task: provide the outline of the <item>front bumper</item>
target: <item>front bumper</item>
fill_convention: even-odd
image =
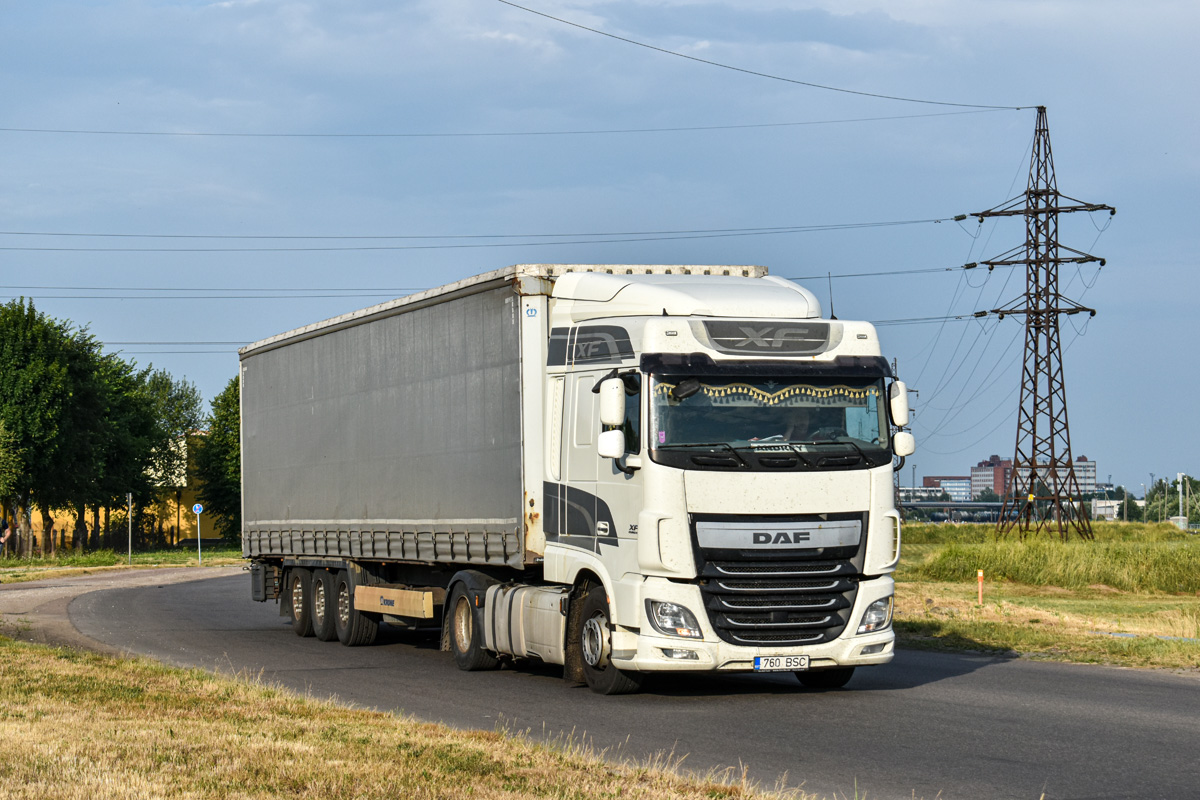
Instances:
[[[693,611],[703,632],[703,639],[689,639],[659,634],[645,616],[645,608],[642,602],[642,623],[637,631],[617,626],[612,635],[612,663],[619,668],[642,672],[752,671],[755,656],[809,655],[811,669],[840,666],[861,666],[887,663],[893,659],[895,634],[891,626],[883,630],[860,635],[855,634],[863,614],[871,603],[894,594],[894,582],[890,575],[861,581],[850,617],[850,623],[838,638],[826,643],[783,647],[761,647],[739,646],[720,640],[703,610],[703,600],[699,586],[653,578],[646,579],[641,588],[642,598],[681,604]],[[695,654],[695,659],[673,658],[667,651],[689,651]]]

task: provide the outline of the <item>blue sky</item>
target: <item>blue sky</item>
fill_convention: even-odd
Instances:
[[[9,2],[0,3],[0,248],[0,257],[0,296],[32,296],[43,311],[84,324],[113,349],[194,381],[209,399],[237,372],[236,345],[120,343],[247,342],[399,295],[513,263],[561,262],[766,264],[775,274],[799,278],[827,303],[830,275],[950,268],[1000,254],[1024,241],[1022,222],[947,222],[747,236],[608,242],[599,233],[832,225],[941,219],[992,207],[1024,190],[1035,112],[902,102],[818,89],[713,67],[602,37],[490,0],[325,3],[260,0],[217,2]],[[1099,311],[1095,319],[1062,321],[1073,450],[1098,461],[1098,474],[1139,490],[1150,474],[1196,473],[1200,436],[1190,414],[1199,386],[1189,326],[1195,314],[1198,179],[1195,33],[1200,7],[1188,2],[1029,1],[987,2],[529,2],[540,11],[661,48],[772,75],[868,93],[986,106],[1047,106],[1060,191],[1118,207],[1118,216],[1063,217],[1062,243],[1106,257],[1106,267],[1063,268],[1063,294]],[[1022,326],[1010,319],[880,326],[885,348],[917,390],[915,474],[961,474],[990,454],[1012,455]],[[837,316],[878,321],[960,314],[1000,306],[1023,291],[1022,274],[951,271],[833,279]],[[279,239],[83,237],[60,234],[359,237],[587,234],[562,238]],[[708,127],[716,130],[523,136],[363,136],[367,134],[480,134]],[[241,252],[200,249],[267,247],[304,250]],[[134,135],[130,132],[258,136]]]

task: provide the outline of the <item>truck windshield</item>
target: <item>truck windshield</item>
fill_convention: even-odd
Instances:
[[[884,387],[881,379],[845,378],[738,378],[652,375],[649,441],[655,461],[686,468],[757,467],[760,463],[773,468],[874,467],[891,462]]]

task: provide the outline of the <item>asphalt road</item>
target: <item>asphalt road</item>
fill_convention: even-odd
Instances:
[[[901,650],[892,665],[860,670],[844,691],[803,691],[790,675],[658,678],[634,696],[602,697],[561,680],[561,670],[549,666],[464,674],[430,634],[385,629],[376,645],[358,649],[296,637],[274,603],[252,603],[246,574],[101,590],[77,596],[69,605],[69,619],[82,635],[118,649],[144,654],[170,663],[254,675],[303,691],[467,728],[529,730],[536,736],[573,735],[614,754],[635,757],[671,750],[691,770],[746,765],[751,776],[770,786],[785,772],[788,784],[821,794],[874,798],[1135,798],[1139,800],[1200,797],[1200,679],[1193,675],[1069,665]]]

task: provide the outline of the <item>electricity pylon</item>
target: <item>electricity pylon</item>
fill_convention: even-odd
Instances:
[[[1045,108],[1039,106],[1027,189],[1023,194],[988,211],[971,214],[981,221],[987,217],[1025,216],[1026,243],[986,263],[987,267],[1024,265],[1027,271],[1025,295],[994,311],[1002,320],[1005,315],[1020,315],[1025,317],[1025,347],[1015,453],[997,529],[1001,535],[1016,529],[1021,536],[1054,528],[1065,541],[1073,531],[1086,540],[1094,538],[1072,462],[1059,323],[1060,316],[1087,313],[1092,317],[1097,312],[1059,294],[1059,265],[1066,263],[1106,263],[1101,259],[1058,243],[1058,214],[1080,211],[1106,211],[1115,215],[1115,208],[1106,205],[1085,203],[1058,193]]]

